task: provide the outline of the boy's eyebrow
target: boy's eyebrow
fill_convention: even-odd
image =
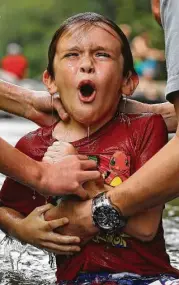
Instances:
[[[120,55],[121,51],[121,47],[120,49],[116,48],[118,49],[113,49],[109,47],[105,46],[97,46],[93,48],[93,51],[104,51],[114,53],[119,53]]]
[[[103,51],[112,51],[110,52],[114,51],[110,48],[105,46],[94,46],[96,47],[92,47],[92,51],[102,50]],[[68,48],[68,47],[64,49],[61,49],[60,52],[72,51],[76,50],[80,51],[81,49],[81,47],[76,45],[71,47]]]
[[[92,49],[95,51],[99,50],[106,51],[112,51],[109,47],[103,46],[98,46]]]
[[[65,49],[62,49],[59,51],[64,52],[69,51],[80,50],[80,47],[78,46],[73,46],[68,48],[67,46]]]

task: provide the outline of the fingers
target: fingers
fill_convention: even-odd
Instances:
[[[77,245],[73,245],[80,242],[80,238],[75,236],[65,236],[53,232],[49,232],[45,234],[45,239],[43,242],[41,239],[41,244],[39,245],[49,251],[51,251],[57,254],[71,254],[74,252],[78,252],[80,251],[80,247]],[[49,224],[53,221],[50,221]]]
[[[81,169],[85,170],[90,169],[96,169],[97,165],[97,163],[93,160],[85,159],[87,160],[84,160],[80,161],[81,167]]]
[[[75,194],[81,198],[82,200],[86,200],[89,199],[89,195],[84,188],[80,185],[76,191]]]
[[[54,252],[55,254],[64,255],[68,255],[68,254],[70,255],[76,252],[79,252],[80,251],[80,247],[79,246],[69,245],[58,245],[52,242],[42,242],[41,247],[42,247],[48,251]]]
[[[54,108],[57,112],[59,116],[63,121],[67,121],[69,117],[67,112],[65,110],[60,99],[59,98],[55,98],[53,102],[53,106]]]
[[[48,226],[49,226],[51,230],[53,230],[59,227],[61,227],[69,223],[69,222],[68,218],[64,217],[64,218],[57,219],[49,221],[48,222]]]
[[[37,216],[42,216],[46,211],[52,209],[54,206],[52,204],[48,203],[49,204],[46,204],[42,206],[38,207],[33,210],[34,211],[30,213],[35,216],[39,215]]]
[[[78,159],[83,160],[89,160],[87,155],[78,154],[78,156],[77,154]]]
[[[44,155],[44,157],[47,157],[54,158],[58,156],[60,157],[58,158],[62,158],[62,156],[66,155],[61,151],[56,151],[48,150]]]
[[[101,174],[100,173],[99,171],[84,171],[79,174],[79,179],[80,183],[83,183],[87,181],[95,180],[100,179]]]
[[[51,157],[47,156],[44,156],[42,160],[44,162],[46,162],[52,164],[54,163],[54,161]]]
[[[72,236],[62,235],[58,233],[56,233],[52,231],[47,233],[44,241],[47,241],[55,243],[59,245],[63,244],[63,245],[65,244],[66,245],[80,243],[80,238],[76,236]],[[48,223],[50,223],[49,221]]]

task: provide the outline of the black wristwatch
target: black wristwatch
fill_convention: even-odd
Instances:
[[[127,222],[127,218],[123,216],[120,210],[111,203],[110,199],[106,197],[106,192],[103,192],[94,197],[92,203],[92,217],[94,225],[100,229],[101,230],[106,232],[111,233],[119,231],[125,226]]]

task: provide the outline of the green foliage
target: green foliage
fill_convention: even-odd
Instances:
[[[16,0],[0,0],[0,37],[1,41],[0,50],[0,59],[5,53],[7,44],[11,42],[16,42],[22,45],[24,49],[24,54],[28,57],[30,66],[29,75],[31,77],[39,77],[42,73],[46,66],[47,49],[51,38],[54,32],[59,26],[62,21],[68,17],[79,12],[92,11],[106,15],[118,23],[126,23],[131,25],[133,29],[133,36],[142,31],[143,30],[148,30],[151,37],[152,42],[155,47],[163,47],[163,36],[162,31],[153,20],[150,9],[150,0],[79,0]]]

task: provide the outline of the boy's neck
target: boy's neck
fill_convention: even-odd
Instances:
[[[113,116],[106,116],[104,119],[92,125],[87,126],[76,121],[71,118],[66,122],[60,121],[55,127],[52,135],[54,139],[61,140],[67,142],[71,142],[79,140],[88,136],[95,132],[99,129],[109,121],[111,120]]]

